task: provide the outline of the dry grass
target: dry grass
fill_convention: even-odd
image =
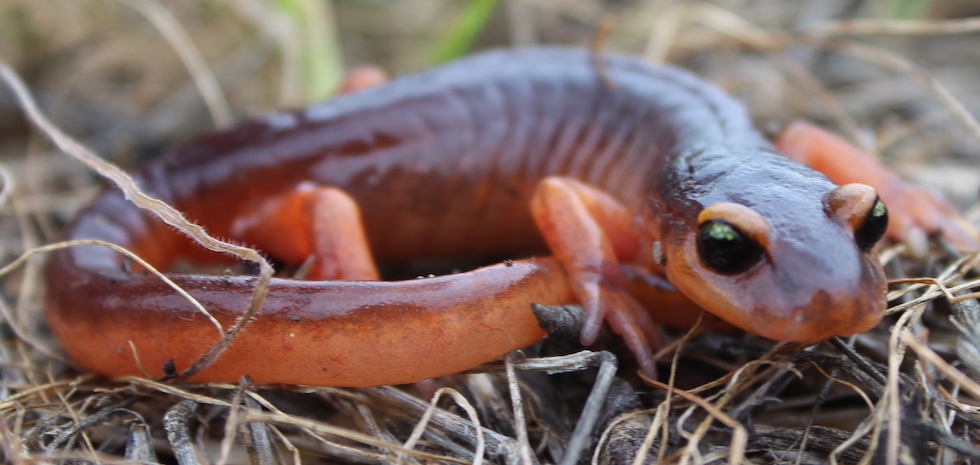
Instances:
[[[596,378],[592,371],[545,376],[540,370],[612,364],[606,356],[525,361],[487,367],[488,373],[455,376],[418,387],[349,389],[222,385],[173,385],[138,379],[107,380],[73,370],[44,327],[38,257],[4,269],[0,309],[4,322],[0,329],[0,452],[6,462],[62,461],[113,462],[123,455],[134,461],[243,463],[312,462],[473,462],[477,456],[493,462],[558,462]],[[980,461],[980,310],[973,300],[952,297],[977,289],[977,255],[962,256],[938,243],[926,257],[913,257],[901,243],[883,251],[891,278],[931,277],[893,285],[891,315],[878,328],[858,336],[808,347],[777,345],[746,334],[708,332],[678,341],[668,384],[643,384],[628,373],[611,383],[586,449],[602,464],[658,460],[664,463],[959,463]],[[604,18],[612,24],[606,46],[689,67],[747,101],[761,127],[774,128],[803,117],[832,127],[882,156],[904,176],[944,189],[976,224],[980,181],[980,130],[972,115],[980,110],[980,20],[962,18],[980,14],[971,1],[949,1],[927,7],[915,2],[788,2],[775,0],[696,2],[503,1],[475,42],[478,48],[542,42],[586,45]],[[338,55],[351,64],[372,61],[398,73],[424,68],[447,47],[439,41],[453,32],[463,2],[417,0],[396,2],[336,1],[332,12],[258,1],[224,2],[75,1],[0,2],[0,56],[22,77],[56,126],[118,165],[129,167],[167,145],[231,118],[298,104],[322,93],[322,84],[339,75]],[[95,176],[63,155],[29,124],[5,87],[0,93],[0,245],[4,264],[57,239],[60,225],[97,192]],[[419,400],[439,386],[449,386],[453,404]],[[903,21],[892,19],[903,5],[913,10]],[[340,45],[329,36],[335,23]]]

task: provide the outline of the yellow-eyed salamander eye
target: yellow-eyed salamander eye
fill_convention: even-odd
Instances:
[[[870,210],[867,216],[855,232],[855,241],[859,248],[865,252],[869,252],[885,233],[888,225],[888,212],[884,202],[877,198],[874,205]]]
[[[697,247],[700,257],[713,269],[717,272],[725,274],[735,274],[748,268],[759,260],[762,255],[763,250],[761,246],[727,221],[720,219],[713,219],[700,224],[697,239]]]

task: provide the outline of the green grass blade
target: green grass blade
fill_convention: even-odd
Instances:
[[[432,58],[435,63],[443,63],[459,57],[468,51],[479,34],[484,28],[499,4],[501,0],[472,0],[459,16],[446,36],[436,48]]]

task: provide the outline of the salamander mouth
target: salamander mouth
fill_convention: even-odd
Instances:
[[[774,260],[764,260],[738,275],[722,275],[703,268],[689,240],[667,260],[667,275],[673,284],[701,307],[739,328],[769,339],[788,342],[814,343],[836,336],[849,336],[871,329],[882,319],[886,305],[886,279],[875,254],[840,255],[851,260],[835,260],[831,263],[823,263],[831,269],[814,268],[812,261],[821,257],[806,258],[795,250],[789,250],[796,259],[789,262],[786,252],[774,251]]]
[[[884,314],[886,302],[883,290],[873,289],[862,290],[859,294],[832,293],[826,290],[816,291],[808,304],[790,309],[779,310],[760,305],[755,308],[753,312],[762,317],[751,320],[750,327],[745,327],[746,330],[767,338],[779,341],[807,343],[813,343],[839,336],[849,336],[869,330],[878,324]]]

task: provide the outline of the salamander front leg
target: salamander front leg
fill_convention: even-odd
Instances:
[[[300,263],[312,256],[315,260],[309,272],[309,278],[313,280],[378,280],[379,276],[369,247],[361,220],[360,211],[354,199],[340,189],[307,183],[303,183],[287,193],[270,198],[247,214],[239,217],[232,226],[232,233],[236,239],[252,245],[278,258],[291,263]]]
[[[620,335],[635,354],[644,372],[652,375],[656,371],[651,345],[660,343],[656,328],[646,311],[628,292],[619,265],[620,261],[636,261],[642,252],[642,235],[637,227],[633,213],[618,201],[602,191],[573,179],[561,177],[548,177],[541,181],[532,197],[531,210],[536,223],[549,246],[568,274],[572,291],[585,309],[586,319],[581,336],[582,344],[589,345],[595,341],[604,317],[615,332]]]
[[[976,230],[958,215],[955,207],[940,194],[919,186],[908,184],[888,169],[876,158],[855,147],[843,139],[815,125],[801,121],[790,124],[777,139],[776,144],[780,150],[791,158],[801,161],[825,174],[838,184],[861,183],[873,186],[889,209],[888,236],[901,241],[907,241],[915,251],[925,251],[925,234],[941,232],[952,244],[964,250],[980,250],[980,239]]]

